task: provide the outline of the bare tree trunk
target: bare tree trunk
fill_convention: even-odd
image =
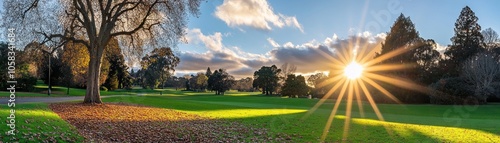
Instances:
[[[84,103],[97,104],[103,103],[102,102],[100,96],[100,92],[99,87],[100,83],[99,82],[101,65],[103,50],[103,48],[97,48],[97,45],[92,45],[93,47],[89,48],[90,58],[87,83],[85,99],[84,98]]]

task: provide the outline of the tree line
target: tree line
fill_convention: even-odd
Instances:
[[[419,91],[414,89],[402,88],[393,84],[380,83],[382,87],[392,94],[400,101],[407,103],[459,104],[484,104],[490,101],[497,101],[500,97],[500,42],[498,34],[490,28],[481,31],[481,27],[478,23],[478,18],[468,5],[462,10],[455,23],[454,36],[450,38],[452,44],[447,46],[443,53],[437,52],[437,43],[432,39],[421,38],[410,18],[401,14],[395,21],[382,44],[380,51],[375,54],[374,58],[376,58],[403,48],[406,52],[380,62],[376,65],[404,65],[410,67],[399,70],[389,70],[377,73],[382,75],[411,82],[425,86],[431,90]],[[303,76],[293,74],[295,66],[292,71],[285,65],[280,69],[273,65],[271,66],[264,66],[254,73],[253,87],[260,89],[266,95],[278,94],[286,96],[301,96],[312,95],[316,97],[322,97],[335,83],[325,82],[334,76],[317,73],[309,76],[306,81]],[[381,92],[369,87],[374,92],[374,99],[378,102],[390,103],[394,102]],[[362,98],[359,100],[367,100]]]
[[[309,95],[320,98],[336,83],[325,82],[333,76],[322,73],[316,73],[307,77],[294,74],[297,67],[292,64],[285,63],[279,68],[275,65],[262,67],[254,72],[253,76],[237,80],[224,69],[218,69],[213,72],[208,68],[206,72],[180,77],[172,76],[180,60],[169,47],[156,48],[141,58],[139,71],[129,70],[125,62],[124,56],[117,37],[111,37],[103,48],[102,62],[99,66],[98,78],[88,79],[89,71],[91,57],[87,41],[75,42],[71,40],[62,43],[61,48],[34,41],[18,52],[17,77],[24,82],[18,87],[23,90],[32,91],[37,79],[41,79],[50,86],[55,85],[70,87],[86,88],[93,79],[99,79],[98,84],[102,90],[129,89],[134,85],[152,89],[157,88],[172,87],[195,91],[210,91],[223,95],[227,90],[234,89],[240,91],[259,91],[266,95],[278,95],[294,97],[304,97]],[[435,40],[422,38],[410,18],[401,14],[395,21],[382,44],[380,51],[375,54],[374,59],[401,48],[406,48],[407,52],[388,59],[377,64],[399,65],[403,64],[411,66],[411,68],[401,70],[380,72],[379,74],[391,77],[396,77],[429,87],[432,92],[425,92],[402,88],[389,84],[380,84],[386,89],[393,94],[401,101],[409,103],[462,104],[471,102],[480,103],[485,103],[490,100],[495,100],[500,94],[500,73],[499,64],[500,46],[497,33],[493,29],[489,28],[482,30],[474,13],[467,5],[462,10],[457,19],[454,30],[455,34],[450,39],[452,43],[443,53],[437,51]],[[380,93],[375,93],[373,98],[379,102],[392,102]],[[2,42],[0,50],[6,50],[7,44]],[[7,79],[6,72],[2,72],[0,78]],[[0,53],[1,57],[7,56]],[[0,86],[6,86],[3,82]]]
[[[447,47],[442,55],[436,49],[436,44],[434,40],[421,38],[410,18],[403,15],[399,16],[389,32],[383,45],[380,55],[401,48],[409,47],[419,44],[408,52],[390,59],[383,62],[385,64],[401,64],[401,63],[413,65],[412,69],[400,70],[393,72],[385,72],[384,74],[391,76],[397,76],[427,86],[432,89],[428,92],[415,91],[403,89],[388,85],[385,86],[399,99],[404,102],[411,103],[457,104],[483,104],[489,100],[494,100],[500,96],[500,73],[499,62],[500,46],[497,33],[493,29],[489,28],[482,30],[478,22],[478,18],[469,6],[463,8],[456,21],[454,31],[454,36],[450,38],[452,44]]]

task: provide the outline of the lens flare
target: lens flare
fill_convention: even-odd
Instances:
[[[400,64],[380,64],[384,61],[400,55],[421,45],[415,44],[399,48],[386,54],[375,56],[377,51],[376,49],[380,49],[381,43],[374,47],[366,47],[369,45],[358,45],[358,41],[348,44],[348,48],[342,48],[335,50],[334,55],[332,55],[320,50],[315,51],[332,62],[326,65],[331,67],[329,78],[318,84],[316,88],[331,87],[328,91],[302,118],[302,120],[310,116],[326,101],[330,99],[334,93],[339,93],[324,129],[321,138],[321,142],[325,141],[328,135],[332,133],[332,130],[336,129],[332,123],[342,102],[342,99],[346,99],[345,104],[346,105],[345,120],[343,130],[337,130],[343,132],[342,140],[347,141],[352,112],[353,100],[357,100],[360,116],[364,117],[363,105],[361,101],[363,95],[367,103],[371,106],[378,119],[385,122],[383,115],[376,104],[371,90],[378,90],[378,92],[397,103],[401,103],[396,97],[382,86],[380,82],[391,84],[398,87],[423,92],[427,92],[428,88],[400,78],[390,77],[379,73],[382,72],[404,70],[412,67],[412,65]],[[387,132],[391,135],[391,128],[384,126]]]
[[[344,74],[347,78],[352,80],[361,77],[362,74],[364,69],[361,65],[354,61],[352,62],[348,65],[346,66],[344,70]]]

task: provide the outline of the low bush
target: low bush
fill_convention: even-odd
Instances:
[[[430,103],[435,104],[467,104],[471,102],[477,102],[471,100],[477,100],[474,96],[474,91],[472,85],[469,84],[464,78],[460,77],[455,77],[453,78],[446,78],[442,79],[437,82],[430,85],[430,88],[434,89],[430,96]]]
[[[35,90],[35,86],[37,82],[37,78],[30,76],[24,76],[18,79],[17,80],[18,84],[17,85],[18,89],[22,91],[31,92]]]

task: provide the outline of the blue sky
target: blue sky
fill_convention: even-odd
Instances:
[[[493,0],[366,0],[277,0],[210,0],[202,3],[200,10],[201,14],[197,17],[190,17],[185,38],[188,43],[178,45],[178,55],[181,59],[181,63],[176,69],[176,75],[193,74],[204,71],[208,66],[213,70],[220,68],[225,69],[237,78],[252,76],[254,71],[258,70],[261,66],[280,65],[284,63],[296,64],[298,74],[309,74],[328,71],[329,67],[323,66],[330,61],[318,54],[317,50],[333,54],[334,49],[343,48],[354,39],[360,39],[373,47],[383,41],[386,33],[400,13],[410,17],[422,37],[428,39],[434,39],[439,45],[439,50],[443,51],[447,44],[451,44],[450,38],[454,35],[454,25],[463,7],[469,6],[475,13],[483,30],[490,27],[500,32],[500,18],[498,10],[500,1]],[[3,2],[0,2],[0,7],[3,7]],[[4,39],[3,33],[0,39]],[[0,32],[5,33],[5,29]]]
[[[454,25],[463,7],[469,6],[479,18],[479,24],[485,29],[490,27],[497,31],[500,31],[500,21],[498,13],[498,8],[500,1],[490,0],[475,1],[471,0],[377,0],[354,0],[350,1],[324,0],[297,0],[291,1],[269,0],[249,0],[245,1],[233,0],[215,0],[202,3],[200,17],[191,17],[188,26],[187,44],[178,45],[181,52],[181,64],[177,74],[196,72],[196,68],[203,70],[209,66],[213,69],[218,68],[224,68],[240,77],[245,75],[249,76],[262,65],[253,65],[248,63],[274,64],[279,65],[287,62],[298,66],[298,73],[307,74],[324,71],[328,68],[315,68],[308,65],[318,65],[316,60],[311,59],[319,55],[304,55],[308,50],[324,46],[332,48],[340,48],[330,44],[326,41],[333,41],[350,40],[353,36],[366,38],[368,42],[378,43],[383,41],[384,35],[390,28],[397,17],[402,13],[406,16],[410,16],[421,36],[427,39],[433,39],[440,45],[440,49],[451,43],[450,39],[454,34]],[[305,61],[309,61],[314,63],[301,62],[302,57]],[[197,57],[210,57],[208,58],[192,58]],[[285,55],[276,55],[280,53]]]

